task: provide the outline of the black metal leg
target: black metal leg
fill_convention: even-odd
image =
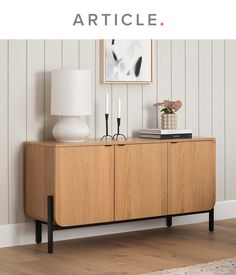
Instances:
[[[172,216],[167,216],[166,219],[167,226],[170,227],[172,226]]]
[[[213,232],[214,230],[214,208],[210,210],[209,213],[209,231]]]
[[[41,243],[42,241],[42,223],[40,221],[36,220],[35,223],[35,240],[37,244]]]
[[[48,253],[52,254],[53,252],[53,198],[52,196],[48,196],[48,202],[47,200],[48,204]]]

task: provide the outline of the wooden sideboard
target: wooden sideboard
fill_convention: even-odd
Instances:
[[[41,243],[42,222],[48,224],[48,252],[53,253],[53,230],[81,226],[157,217],[166,217],[168,226],[172,225],[172,216],[204,212],[209,212],[209,230],[213,232],[213,227],[215,196],[215,138],[193,138],[189,139],[168,140],[130,139],[126,141],[108,142],[102,142],[95,140],[89,140],[83,143],[33,142],[25,142],[25,210],[27,215],[36,221],[36,242]]]

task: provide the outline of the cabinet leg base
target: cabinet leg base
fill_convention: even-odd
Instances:
[[[48,196],[47,202],[48,208],[48,222],[47,220],[48,224],[48,253],[51,254],[53,253],[53,198],[52,196]]]
[[[42,223],[40,221],[36,220],[35,223],[35,242],[38,244],[42,242]]]
[[[210,210],[209,213],[209,231],[212,232],[214,231],[214,208]]]
[[[167,227],[171,227],[172,225],[172,216],[167,216],[166,219],[166,223]]]

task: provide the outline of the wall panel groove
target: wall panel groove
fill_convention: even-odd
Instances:
[[[103,85],[100,82],[100,42],[98,39],[95,43],[96,50],[96,54],[95,58],[96,58],[95,62],[95,66],[96,66],[95,70],[96,78],[95,76],[96,82],[95,88],[96,96],[95,94],[96,99],[95,106],[96,111],[95,116],[96,138],[101,138],[105,133],[105,115],[104,117],[105,111],[105,99],[107,92],[109,95],[109,110],[109,133],[111,133],[112,129],[111,127],[112,123],[113,112],[112,107],[112,100],[113,102],[112,95],[112,88],[111,84]]]
[[[112,134],[113,135],[117,133],[117,124],[118,104],[118,100],[120,97],[121,101],[121,119],[120,132],[126,134],[129,128],[129,121],[127,124],[127,119],[126,119],[128,115],[127,110],[128,99],[127,95],[128,85],[126,84],[122,84],[120,85],[116,84],[112,84],[112,126],[111,130]],[[105,129],[104,127],[104,131],[105,133]]]
[[[236,67],[236,40],[227,40],[225,46],[225,51],[226,49],[225,56],[225,117],[226,115],[225,122],[225,131],[226,157],[225,161],[226,163],[226,184],[226,199],[233,199],[236,195],[236,185],[235,187],[236,171],[235,167],[236,159],[236,142],[235,144],[236,137],[236,133],[234,125],[235,125],[235,112],[236,92],[235,94],[236,88],[236,79],[235,75]]]
[[[12,223],[25,222],[24,209],[23,182],[23,143],[26,139],[26,112],[27,108],[26,103],[26,40],[11,40],[9,43],[9,222]]]
[[[157,64],[158,68],[157,73],[157,80],[158,98],[157,102],[161,102],[166,99],[171,99],[172,94],[171,96],[172,91],[171,86],[171,77],[172,79],[171,72],[172,68],[171,67],[171,41],[169,40],[159,40],[158,42],[157,55]],[[160,108],[157,108],[158,120],[158,126],[160,122]]]
[[[184,123],[184,127],[187,128],[187,115],[186,111],[187,113],[186,102],[187,93],[186,84],[186,59],[187,61],[186,54],[186,40],[184,40],[184,73],[185,77],[184,88],[184,100],[185,104],[184,107],[181,108],[184,108],[184,119],[185,117]]]
[[[213,114],[214,116],[213,107],[213,103],[214,105],[213,98],[213,40],[209,41],[211,42],[211,66],[210,64],[211,68],[211,135],[213,138]]]
[[[143,89],[142,94],[143,92],[142,101],[142,127],[145,128],[154,128],[156,127],[157,119],[157,111],[156,113],[157,108],[152,105],[157,102],[157,66],[156,62],[157,58],[157,43],[154,39],[152,42],[152,48],[153,66],[153,80],[151,84],[143,84]]]
[[[53,70],[62,69],[62,42],[59,40],[46,40],[45,47],[45,103],[44,101],[45,107],[45,139],[48,140],[53,140],[52,132],[53,126],[58,120],[58,117],[54,116],[51,116],[51,110],[50,112],[51,106],[50,92],[51,90],[51,71]]]
[[[45,56],[44,41],[42,40],[28,40],[27,43],[27,63],[26,61],[27,71],[26,75],[27,77],[26,86],[27,92],[26,90],[27,98],[27,140],[43,140],[44,138],[44,91],[44,69],[45,65],[44,54]]]
[[[96,60],[95,49],[96,49],[94,40],[81,40],[80,43],[80,53],[79,51],[80,59],[80,63],[79,68],[82,69],[86,70],[90,70],[91,74],[91,98],[92,112],[90,117],[85,118],[90,129],[90,136],[91,138],[95,138],[95,127],[95,113],[96,109],[95,98],[95,73],[96,75],[95,69],[96,71],[95,64],[95,58]]]
[[[212,64],[211,41],[209,40],[200,40],[199,43],[199,93],[198,91],[199,97],[199,136],[211,136],[212,134],[212,94],[211,90],[212,90],[211,84],[212,80],[212,73],[211,62]]]
[[[212,50],[212,111],[212,126],[213,136],[216,137],[216,172],[217,194],[217,200],[224,200],[225,192],[225,169],[224,165],[225,161],[224,157],[225,157],[225,122],[225,89],[224,62],[225,64],[224,55],[224,41],[213,41]]]
[[[226,83],[225,79],[226,79],[226,46],[226,42],[224,39],[224,55],[223,59],[224,65],[223,64],[224,72],[223,70],[224,76],[224,88],[223,86],[224,92],[224,111],[223,113],[224,119],[223,123],[224,127],[224,144],[224,157],[223,161],[224,165],[224,195],[223,199],[226,200],[226,183],[227,185],[226,178],[226,126],[225,128],[226,122]]]
[[[7,144],[7,168],[8,186],[8,191],[7,189],[8,195],[8,210],[7,208],[8,216],[8,223],[10,223],[10,215],[9,211],[10,205],[10,191],[9,184],[10,164],[10,160],[9,156],[10,150],[9,133],[10,133],[9,120],[9,108],[10,104],[9,103],[10,99],[9,94],[9,70],[10,72],[9,65],[9,45],[10,43],[8,39],[7,48],[7,120],[8,118],[7,127],[7,139],[8,137]]]
[[[156,94],[155,103],[159,102],[159,94],[158,77],[159,73],[157,72],[159,71],[158,62],[159,42],[160,41],[156,40],[156,45],[155,49],[156,51],[156,55],[154,63],[156,67],[155,66],[155,71],[153,72],[155,75]],[[155,109],[156,121],[156,126],[158,129],[159,125],[159,114],[157,106]]]
[[[139,131],[142,127],[143,122],[142,121],[142,108],[143,110],[142,101],[142,85],[130,84],[129,83],[127,88],[128,90],[128,136],[133,136],[137,137]]]
[[[28,88],[27,84],[28,80],[28,54],[27,56],[28,48],[28,40],[26,40],[25,43],[25,57],[26,61],[25,68],[25,94],[26,92],[25,98],[26,96],[25,101],[25,107],[26,105],[25,116],[26,130],[25,132],[26,140],[28,140],[27,138],[28,122],[28,118],[27,120],[28,114]]]
[[[172,41],[172,50],[171,55],[172,55],[171,59],[172,61],[171,68],[172,66],[171,75],[171,81],[172,99],[175,100],[181,100],[183,105],[181,109],[177,112],[178,120],[178,127],[182,129],[186,128],[185,127],[185,106],[186,108],[185,99],[185,76],[186,78],[185,71],[186,73],[185,66],[185,44],[183,40],[176,40]]]
[[[187,40],[186,43],[186,128],[188,128],[192,129],[193,133],[193,135],[198,136],[199,130],[199,95],[198,91],[199,87],[199,58],[198,41],[196,40]]]

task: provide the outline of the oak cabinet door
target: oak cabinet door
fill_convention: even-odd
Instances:
[[[215,203],[215,141],[200,141],[198,142],[181,142],[177,143],[173,142],[168,144],[168,214],[187,213],[209,210],[213,208]]]
[[[59,225],[64,226],[98,223],[113,221],[114,219],[114,150],[113,146],[83,146],[79,147],[72,147],[56,148],[56,160],[55,199],[55,220]]]
[[[167,146],[166,142],[161,144],[146,144],[115,146],[115,220],[121,220],[142,218],[156,216],[167,215]]]

